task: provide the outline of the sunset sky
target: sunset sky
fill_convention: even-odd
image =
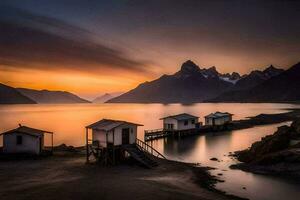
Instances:
[[[151,80],[165,74],[172,74],[180,68],[181,63],[189,58],[202,67],[216,66],[221,73],[236,71],[242,74],[247,73],[254,69],[262,69],[271,64],[285,68],[300,61],[300,1],[210,1],[200,1],[154,0],[150,1],[126,0],[115,1],[41,0],[2,0],[0,4],[0,82],[15,87],[24,87],[36,89],[66,90],[88,98],[94,97],[102,93],[111,92],[126,91],[135,87],[142,82]]]

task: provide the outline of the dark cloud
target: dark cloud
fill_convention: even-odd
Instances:
[[[52,16],[56,19],[25,13],[13,14],[12,21],[21,24],[30,24],[29,28],[66,40],[70,43],[76,42],[76,48],[91,49],[93,42],[84,42],[94,34],[106,40],[100,45],[109,49],[104,51],[103,55],[110,54],[117,55],[117,59],[113,59],[116,63],[121,58],[135,63],[138,62],[123,54],[119,47],[135,57],[150,59],[161,65],[162,71],[169,67],[173,72],[181,60],[192,58],[201,64],[206,65],[214,64],[221,68],[240,67],[240,71],[248,71],[255,66],[260,66],[272,63],[287,66],[299,61],[300,47],[300,1],[276,0],[261,1],[257,0],[242,1],[238,0],[218,0],[214,1],[208,0],[152,0],[148,1],[132,0],[109,1],[105,0],[52,0],[47,1],[27,0],[25,4],[17,0],[2,0],[7,4],[47,16]],[[141,68],[138,66],[144,66],[148,63],[127,64],[123,62],[126,69],[148,71],[145,67]],[[75,54],[76,62],[84,62],[88,57],[83,55],[81,59],[77,58],[78,51],[73,48],[70,54]],[[105,45],[107,41],[115,41],[117,48]],[[62,51],[69,56],[60,60],[70,63],[73,57]],[[96,54],[88,53],[94,66]],[[15,19],[15,15],[23,15],[23,20]],[[8,12],[1,12],[8,18]],[[119,65],[114,63],[113,68]],[[107,53],[111,50],[115,53]]]
[[[107,70],[125,70],[135,72],[139,72],[148,73],[146,62],[138,61],[132,59],[127,56],[120,50],[97,43],[89,39],[91,33],[83,29],[59,20],[48,17],[36,15],[21,10],[6,6],[0,10],[6,10],[1,15],[0,25],[1,29],[0,34],[0,64],[10,67],[23,67],[40,69],[45,70],[53,70],[64,69],[84,71],[95,71],[99,72]]]

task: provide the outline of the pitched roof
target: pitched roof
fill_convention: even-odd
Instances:
[[[212,113],[204,117],[207,118],[220,118],[229,116],[233,115],[233,114],[226,112],[214,112],[216,113]]]
[[[1,135],[15,133],[20,133],[30,135],[35,137],[39,137],[43,135],[45,133],[53,133],[51,132],[42,130],[29,127],[25,126],[21,126],[21,124],[18,128],[7,131],[0,134]]]
[[[178,120],[178,121],[182,120],[186,120],[191,119],[199,118],[199,117],[191,115],[186,113],[182,113],[182,114],[175,115],[164,117],[159,120],[162,120],[168,118],[172,118]]]
[[[119,120],[105,119],[103,119],[99,121],[94,123],[87,126],[85,127],[87,128],[96,129],[100,130],[109,131],[119,126],[124,124],[128,124],[138,126],[143,126],[143,125],[135,123]]]

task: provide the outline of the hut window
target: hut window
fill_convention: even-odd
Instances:
[[[23,139],[21,135],[18,135],[16,139],[17,139],[16,142],[17,145],[22,145]]]
[[[184,123],[185,126],[188,125],[188,120],[185,120]]]
[[[195,124],[195,120],[194,119],[190,121],[192,122],[190,123]]]

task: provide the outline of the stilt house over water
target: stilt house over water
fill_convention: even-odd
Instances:
[[[28,154],[39,155],[45,152],[52,152],[53,148],[53,132],[32,128],[19,124],[19,127],[17,128],[0,134],[1,135],[3,136],[3,153],[10,154]],[[51,146],[48,148],[45,147],[45,139],[44,135],[46,134],[50,134],[51,136]]]
[[[159,153],[151,147],[145,143],[137,139],[137,130],[138,126],[143,126],[143,125],[135,123],[119,120],[103,119],[99,121],[90,125],[86,126],[86,147],[87,161],[88,163],[92,155],[100,162],[106,165],[111,164],[113,165],[124,160],[126,156],[126,152],[141,163],[148,167],[154,164],[145,154],[145,152],[149,153],[148,150],[154,151],[159,154]],[[91,130],[91,133],[88,131]]]
[[[205,117],[205,125],[214,126],[220,126],[231,122],[232,120],[232,118],[233,114],[226,112],[214,112],[216,113],[212,113],[206,116]]]
[[[86,126],[86,129],[91,129],[92,131],[92,141],[93,143],[105,148],[109,146],[110,145],[115,146],[119,146],[124,145],[133,144],[136,142],[137,134],[137,128],[138,126],[142,126],[144,125],[119,120],[103,119],[99,121],[90,125]]]
[[[174,115],[165,117],[160,119],[161,120],[163,120],[163,129],[166,130],[174,130],[178,131],[182,130],[195,129],[197,125],[198,126],[199,126],[199,122],[198,121],[199,117],[191,115],[186,113],[181,113],[183,114]]]

